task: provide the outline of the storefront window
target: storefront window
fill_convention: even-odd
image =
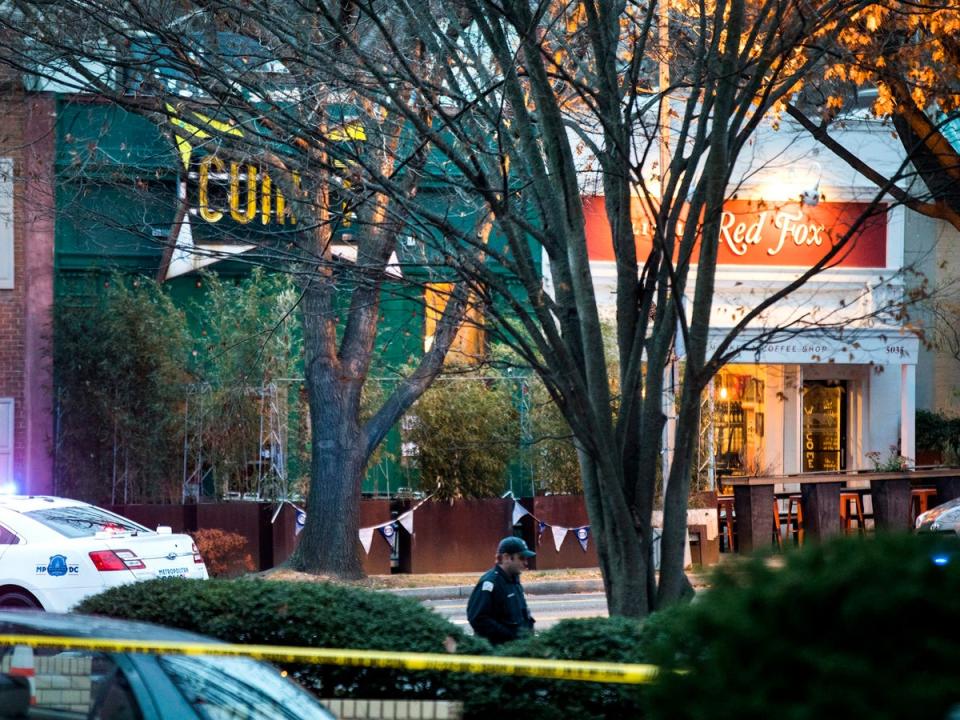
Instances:
[[[726,366],[714,379],[713,386],[707,390],[712,394],[707,405],[712,409],[708,414],[710,426],[708,432],[712,433],[712,449],[714,469],[718,485],[722,485],[722,478],[729,475],[758,475],[766,472],[764,460],[764,439],[765,414],[764,409],[765,375],[763,366]]]

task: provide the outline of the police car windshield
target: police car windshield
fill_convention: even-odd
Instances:
[[[24,515],[69,538],[92,537],[98,532],[133,533],[150,532],[148,529],[123,517],[93,506],[70,506],[66,507],[48,508],[25,512]]]

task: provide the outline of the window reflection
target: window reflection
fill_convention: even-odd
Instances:
[[[317,719],[328,720],[331,716],[323,712],[309,695],[270,667],[244,658],[163,656],[158,659],[160,664],[201,717],[211,720],[252,720],[256,719],[307,720]]]
[[[104,531],[138,533],[150,533],[149,529],[125,518],[94,506],[70,506],[29,511],[23,514],[69,538],[92,537],[98,532]]]
[[[0,671],[10,675],[12,667],[32,667],[34,671],[33,688],[34,703],[26,717],[57,718],[82,718],[86,720],[141,720],[142,715],[126,677],[109,655],[79,650],[61,651],[51,648],[29,648],[25,646],[0,646]],[[0,717],[9,717],[4,712],[12,709],[0,707]],[[11,628],[4,626],[3,631],[11,632]]]

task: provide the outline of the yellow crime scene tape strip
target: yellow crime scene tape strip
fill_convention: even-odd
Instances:
[[[641,684],[653,682],[659,670],[655,665],[468,655],[451,655],[436,653],[421,653],[218,643],[186,643],[174,641],[142,641],[126,639],[97,639],[57,636],[0,634],[0,645],[24,645],[36,648],[80,649],[102,652],[120,652],[245,657],[281,663],[305,663],[398,669],[461,672],[524,676],[563,680],[626,684]]]

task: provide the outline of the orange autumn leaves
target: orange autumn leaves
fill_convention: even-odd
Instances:
[[[942,112],[950,112],[960,108],[960,17],[960,3],[951,1],[930,3],[892,2],[869,4],[853,16],[837,35],[840,53],[837,60],[827,67],[824,79],[864,86],[876,86],[878,93],[872,109],[875,115],[883,117],[893,114],[901,103],[912,103],[917,109],[926,110],[934,106]],[[843,104],[842,98],[834,94],[829,101],[830,106],[839,107]]]

